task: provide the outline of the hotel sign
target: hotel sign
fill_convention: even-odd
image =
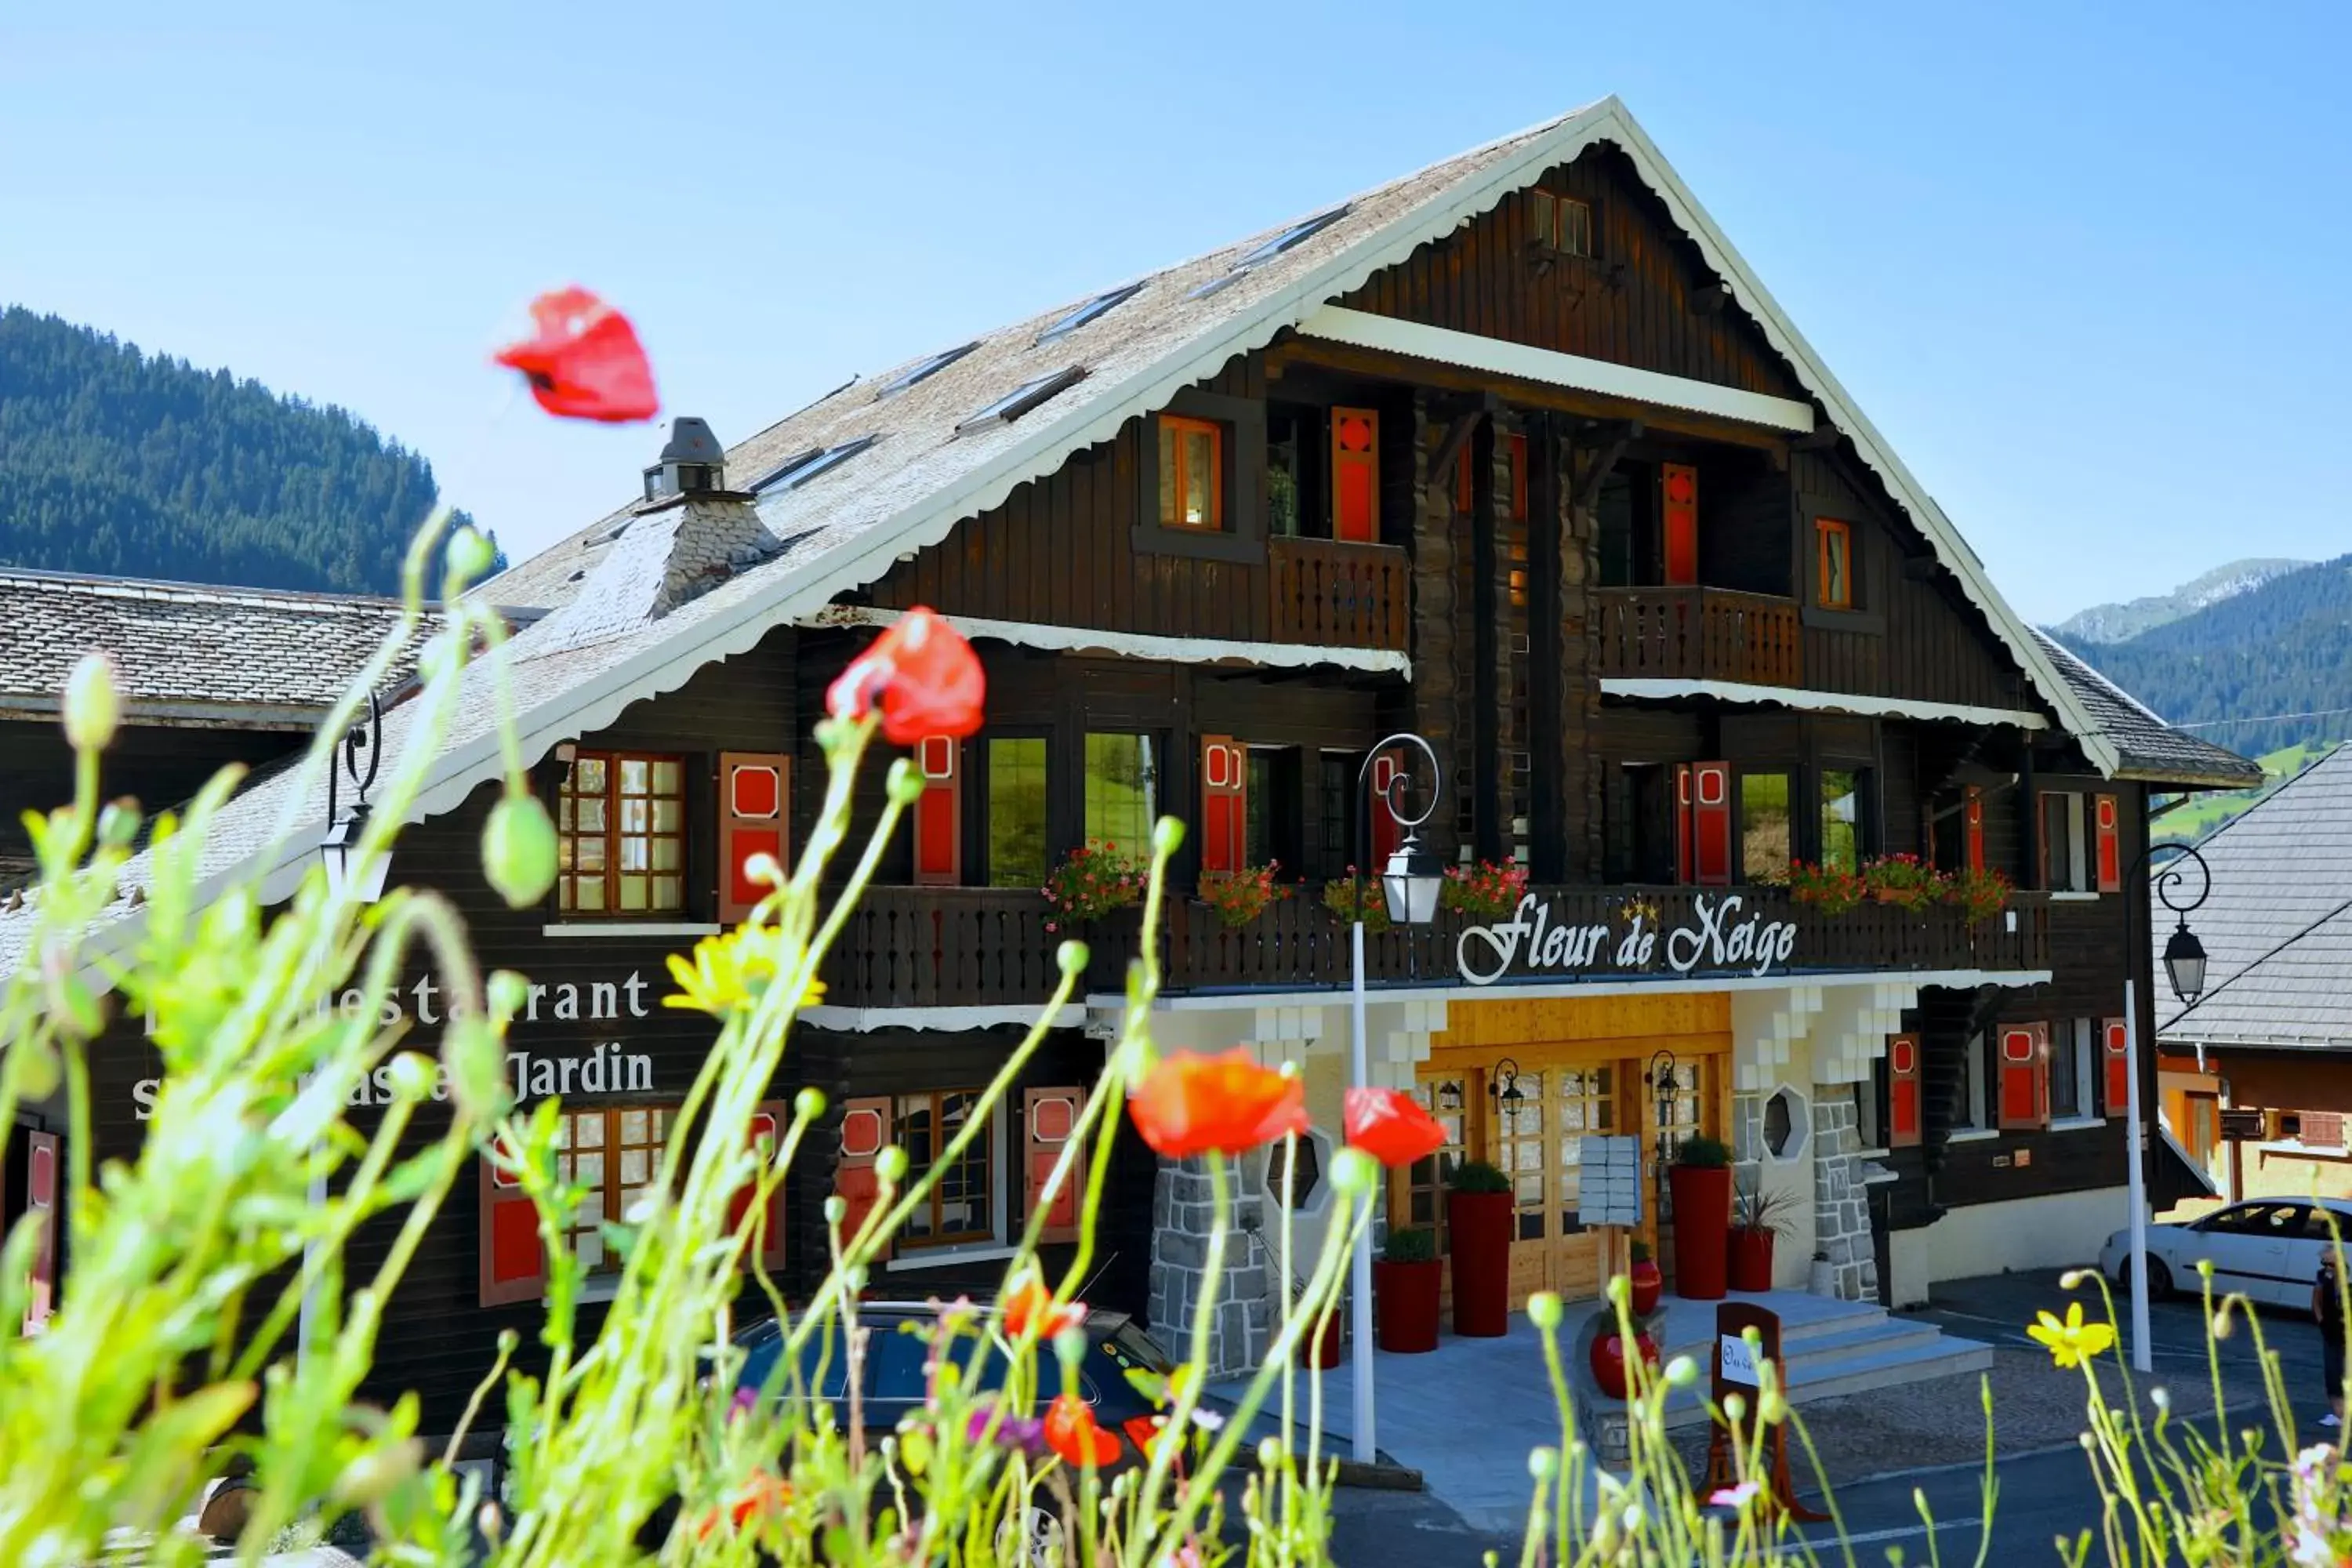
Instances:
[[[1759,978],[1788,963],[1795,950],[1797,928],[1793,921],[1767,919],[1761,911],[1748,912],[1741,893],[1695,894],[1686,921],[1667,927],[1645,909],[1616,921],[1583,922],[1559,920],[1552,904],[1534,893],[1524,895],[1510,920],[1465,930],[1457,939],[1457,967],[1463,981],[1475,986],[1504,981],[1654,972],[1661,962],[1671,974],[1739,973]]]

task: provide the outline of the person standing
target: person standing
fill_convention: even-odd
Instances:
[[[2322,1259],[2314,1287],[2313,1312],[2320,1330],[2328,1412],[2320,1425],[2332,1428],[2340,1426],[2343,1419],[2346,1346],[2345,1297],[2338,1281],[2337,1249],[2332,1246]]]

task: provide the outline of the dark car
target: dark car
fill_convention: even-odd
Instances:
[[[1152,1436],[1160,1409],[1151,1394],[1176,1368],[1170,1354],[1124,1313],[1094,1311],[1085,1321],[1087,1349],[1078,1370],[1079,1391],[1099,1427],[1119,1443],[1119,1456],[1103,1468],[1110,1474],[1146,1463],[1141,1445]],[[928,1363],[940,1318],[936,1303],[865,1302],[858,1305],[858,1325],[868,1331],[858,1394],[863,1424],[868,1432],[886,1432],[926,1400]],[[809,1397],[830,1405],[837,1421],[847,1421],[847,1360],[836,1329],[828,1354],[824,1331],[813,1332],[802,1353],[798,1394],[790,1377],[776,1377],[785,1337],[772,1317],[738,1330],[733,1342],[746,1355],[737,1377],[738,1395],[774,1389],[778,1398]],[[1024,1523],[1029,1543],[1025,1563],[1057,1563],[1063,1561],[1061,1521],[1048,1510],[1038,1506]],[[973,1354],[984,1354],[977,1386],[982,1392],[1002,1387],[1006,1365],[1002,1352],[967,1333],[957,1335],[955,1355],[967,1369]],[[1277,1424],[1262,1412],[1235,1454],[1237,1466],[1249,1466],[1259,1440],[1276,1432]],[[1051,1378],[1051,1348],[1039,1352],[1047,1378]],[[1223,1409],[1210,1406],[1211,1419],[1223,1419]]]

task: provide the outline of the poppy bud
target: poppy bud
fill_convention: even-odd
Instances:
[[[891,801],[903,806],[911,806],[919,800],[926,787],[923,778],[908,758],[901,757],[891,763],[886,776],[886,784],[888,796]]]
[[[396,1055],[389,1066],[388,1083],[396,1098],[409,1103],[420,1102],[430,1096],[435,1081],[435,1069],[429,1059],[415,1052],[403,1052]]]
[[[486,988],[487,998],[493,1017],[509,1021],[521,1012],[527,1003],[529,985],[523,976],[510,970],[497,970],[488,977]]]
[[[745,858],[742,868],[744,878],[758,885],[772,888],[780,887],[785,879],[782,866],[773,856],[760,851]]]
[[[520,910],[541,901],[553,885],[557,868],[557,840],[554,827],[542,804],[534,796],[509,789],[492,809],[483,837],[483,864],[487,879],[510,908]]]
[[[1059,944],[1056,951],[1057,968],[1061,973],[1074,975],[1083,972],[1089,961],[1090,951],[1087,943],[1070,939]]]
[[[903,1181],[908,1172],[909,1160],[906,1151],[898,1145],[891,1145],[881,1150],[875,1159],[875,1168],[878,1180],[887,1184],[895,1186]]]
[[[1162,816],[1154,825],[1152,843],[1155,855],[1165,857],[1173,855],[1182,843],[1185,833],[1184,823],[1171,816]]]
[[[58,1052],[46,1039],[37,1036],[26,1036],[11,1047],[12,1053],[19,1058],[18,1081],[20,1092],[26,1100],[36,1101],[45,1100],[56,1091],[61,1079],[61,1065]]]
[[[451,589],[461,589],[487,574],[495,563],[496,550],[480,532],[468,525],[456,531],[449,539],[446,551]]]
[[[1547,1446],[1539,1446],[1530,1450],[1527,1462],[1530,1477],[1538,1481],[1549,1482],[1559,1475],[1560,1468],[1560,1455],[1557,1449]]]
[[[827,1100],[822,1091],[813,1088],[804,1088],[796,1094],[793,1104],[795,1116],[801,1120],[812,1121],[821,1117],[826,1109]]]
[[[127,799],[108,803],[100,811],[97,826],[97,839],[101,846],[111,848],[128,848],[136,837],[141,820],[135,803]]]
[[[448,1071],[451,1093],[461,1106],[486,1121],[503,1113],[509,1101],[503,1047],[496,1032],[478,1018],[464,1017],[452,1014],[444,1031],[441,1058]]]
[[[823,1205],[823,1215],[828,1227],[836,1227],[842,1224],[846,1215],[846,1202],[836,1194],[825,1198]]]
[[[333,1482],[332,1494],[337,1501],[348,1506],[365,1507],[383,1500],[394,1489],[416,1474],[422,1462],[422,1444],[413,1438],[362,1452],[351,1460]]]
[[[62,715],[64,730],[70,744],[78,751],[99,751],[111,743],[121,720],[121,700],[112,661],[101,653],[85,653],[74,665],[66,684]]]
[[[1544,1290],[1533,1293],[1528,1300],[1526,1309],[1530,1321],[1538,1330],[1548,1332],[1558,1329],[1562,1320],[1563,1312],[1561,1299],[1554,1292]]]
[[[1359,1148],[1344,1147],[1333,1157],[1332,1178],[1335,1187],[1342,1193],[1362,1197],[1372,1192],[1379,1179],[1381,1167],[1377,1160]]]

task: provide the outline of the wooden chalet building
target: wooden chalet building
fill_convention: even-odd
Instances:
[[[2247,764],[2196,742],[2141,750],[2118,743],[2105,685],[2037,639],[1622,107],[1612,99],[1266,232],[843,388],[720,454],[683,422],[636,500],[484,586],[498,605],[540,614],[511,644],[521,734],[565,838],[562,883],[543,910],[509,912],[478,881],[476,842],[498,786],[485,702],[469,705],[391,875],[443,889],[466,910],[484,959],[536,983],[512,1046],[517,1089],[565,1102],[576,1169],[620,1212],[710,1035],[708,1021],[660,1007],[665,960],[740,911],[740,857],[800,842],[822,793],[813,725],[827,684],[876,630],[917,604],[950,615],[982,650],[991,689],[982,733],[917,748],[928,791],[833,960],[775,1091],[820,1085],[835,1103],[821,1153],[786,1191],[781,1266],[800,1282],[821,1254],[822,1202],[896,1141],[924,1165],[1050,993],[1055,942],[1039,888],[1060,856],[1091,840],[1140,846],[1160,812],[1195,823],[1175,877],[1276,862],[1299,891],[1236,931],[1186,896],[1161,931],[1163,1047],[1250,1047],[1302,1072],[1319,1129],[1337,1129],[1348,1042],[1348,937],[1318,896],[1355,860],[1357,773],[1368,746],[1399,729],[1427,736],[1446,763],[1434,844],[1449,860],[1518,860],[1532,877],[1518,919],[1388,931],[1369,943],[1373,1076],[1425,1094],[1471,1155],[1505,1165],[1520,1198],[1517,1286],[1590,1295],[1610,1261],[1580,1221],[1579,1132],[1725,1136],[1754,1179],[1795,1199],[1780,1279],[1802,1288],[1819,1250],[1844,1295],[1917,1301],[1939,1277],[2089,1258],[2123,1215],[2124,1145],[2103,1027],[2147,952],[2146,906],[2121,888],[2144,843],[2147,791],[2240,782]],[[877,1289],[943,1296],[991,1284],[1072,1103],[1099,1070],[1135,930],[1132,914],[1091,928],[1097,966],[1009,1110],[898,1245]],[[541,1260],[488,1184],[444,1221],[402,1291],[383,1374],[453,1413],[537,1292]],[[1096,1300],[1173,1320],[1199,1289],[1205,1194],[1130,1139],[1117,1153]],[[1989,921],[1870,904],[1835,916],[1791,901],[1790,865],[1899,853],[2007,871],[2021,890]],[[1233,1365],[1259,1344],[1281,1284],[1256,1241],[1230,1248],[1219,1358]],[[218,855],[289,889],[315,846],[268,837],[279,803],[266,784],[232,812]],[[98,1074],[106,1154],[131,1149],[154,1068],[131,1034]],[[1435,1163],[1396,1183],[1391,1223],[1440,1217]],[[1330,1207],[1321,1131],[1295,1216],[1310,1248]],[[1259,1236],[1274,1235],[1265,1171],[1247,1177]],[[437,1019],[428,981],[407,1002],[423,1041]]]

